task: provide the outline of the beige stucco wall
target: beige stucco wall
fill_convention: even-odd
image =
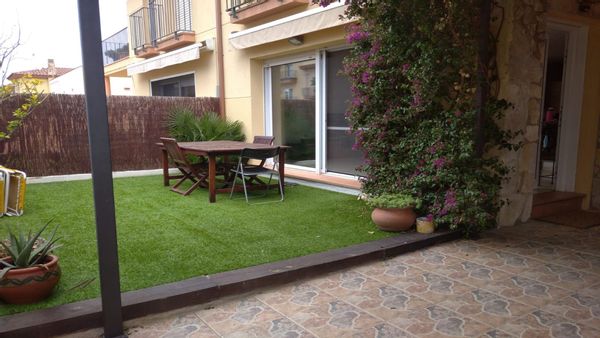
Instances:
[[[223,41],[225,80],[225,102],[227,119],[243,121],[246,136],[250,139],[255,135],[265,134],[264,107],[264,89],[263,68],[266,60],[283,57],[291,57],[303,53],[314,53],[320,48],[338,46],[344,43],[345,30],[342,26],[305,35],[304,45],[294,46],[285,41],[281,41],[243,50],[235,49],[227,39],[232,32],[239,31],[316,7],[317,5],[308,5],[297,7],[247,25],[234,24],[230,22],[230,16],[225,10],[227,5],[226,0],[221,0],[221,16],[223,28]],[[217,52],[202,51],[200,59],[132,76],[136,95],[150,95],[150,81],[192,72],[195,74],[196,96],[216,96],[218,87]],[[196,34],[196,42],[216,37],[214,1],[192,1],[192,26]],[[147,5],[147,0],[128,0],[128,13]],[[130,55],[135,55],[130,50]]]

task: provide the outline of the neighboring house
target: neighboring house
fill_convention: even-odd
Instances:
[[[84,87],[82,66],[79,66],[61,76],[50,80],[51,93],[62,94],[69,94],[73,95],[80,94],[85,94]],[[131,77],[124,77],[106,76],[105,79],[106,91],[107,95],[134,95],[132,88],[133,88],[133,83]]]
[[[20,71],[10,74],[7,79],[11,81],[15,88],[15,92],[20,93],[24,91],[23,85],[18,82],[23,81],[30,81],[34,79],[40,82],[36,85],[38,92],[50,93],[51,91],[50,81],[55,78],[59,77],[72,70],[72,68],[55,67],[54,59],[48,59],[48,67],[39,69]]]
[[[255,135],[274,135],[277,143],[292,146],[285,161],[290,164],[287,174],[350,185],[357,184],[355,167],[362,161],[362,154],[352,150],[354,139],[343,116],[351,94],[348,82],[339,73],[349,47],[345,41],[346,22],[339,19],[345,8],[343,0],[322,8],[308,0],[128,0],[130,62],[123,69],[132,76],[136,95],[199,96],[222,96],[224,112],[228,119],[241,120],[250,139]],[[500,224],[511,224],[531,217],[533,193],[544,189],[583,193],[583,208],[600,207],[600,155],[598,126],[600,119],[600,5],[590,0],[498,0],[493,27],[502,24],[496,53],[500,81],[499,96],[514,104],[504,123],[507,128],[523,130],[521,150],[504,155],[505,161],[515,169],[501,194],[512,202],[501,211]],[[557,113],[544,114],[552,106]],[[221,7],[218,18],[216,4]],[[222,49],[219,43],[222,30]]]

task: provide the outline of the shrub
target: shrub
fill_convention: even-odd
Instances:
[[[403,194],[395,194],[385,193],[380,195],[376,196],[369,197],[366,201],[367,205],[371,207],[378,208],[410,208],[408,207],[418,208],[420,205],[420,201],[412,196]]]

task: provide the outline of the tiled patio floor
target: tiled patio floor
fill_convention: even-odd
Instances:
[[[418,337],[600,337],[600,227],[582,230],[538,222],[529,223],[490,232],[477,241],[461,240],[402,255],[386,261],[372,263],[316,278],[164,314],[127,322],[128,337]]]

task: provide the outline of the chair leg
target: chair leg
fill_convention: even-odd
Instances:
[[[188,190],[183,193],[184,196],[188,196],[193,191],[199,187],[202,183],[201,181],[198,181],[194,183]]]
[[[249,204],[248,196],[247,191],[246,185],[246,181],[244,176],[242,176],[242,181],[245,197],[247,204]]]
[[[230,194],[230,199],[232,198],[236,182],[238,174],[236,172],[234,176],[233,174],[233,179],[232,186]]]
[[[280,177],[278,177],[279,188],[281,197],[281,200],[279,201],[283,201],[284,199],[284,192],[282,182]]]

